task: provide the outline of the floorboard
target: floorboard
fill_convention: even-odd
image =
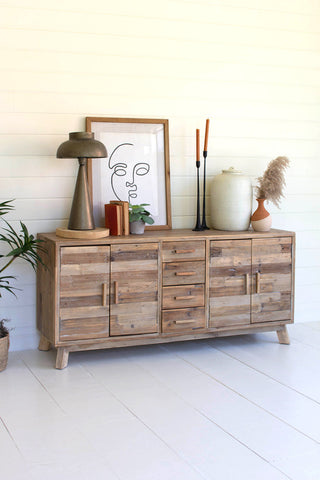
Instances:
[[[7,480],[77,479],[110,480],[249,480],[320,480],[320,322],[289,325],[291,345],[279,345],[275,333],[270,333],[150,346],[74,353],[70,354],[69,367],[63,370],[55,370],[55,352],[26,351],[9,353],[8,368],[0,374],[0,431],[1,477]]]

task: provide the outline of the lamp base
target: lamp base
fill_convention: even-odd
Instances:
[[[57,228],[56,231],[56,235],[62,237],[66,238],[81,239],[93,239],[91,240],[102,238],[109,236],[110,232],[108,228],[96,228],[92,230],[74,230],[66,228]]]

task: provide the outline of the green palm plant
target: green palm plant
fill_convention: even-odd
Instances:
[[[19,257],[31,265],[34,271],[39,263],[43,264],[40,254],[46,252],[45,248],[41,246],[42,240],[35,238],[34,235],[30,234],[25,224],[20,221],[20,230],[18,233],[5,219],[1,218],[5,225],[3,228],[3,233],[0,234],[0,242],[3,242],[9,248],[9,252],[5,254],[0,254],[0,261],[2,262],[2,266],[0,266],[0,298],[2,290],[5,290],[15,295],[16,287],[12,286],[11,282],[17,278],[11,275],[3,275],[3,272]],[[4,202],[0,203],[0,216],[3,216],[15,208],[12,205],[13,200],[9,200]]]

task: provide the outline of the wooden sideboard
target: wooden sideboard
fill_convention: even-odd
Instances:
[[[144,235],[112,236],[97,240],[77,240],[58,237],[52,233],[38,235],[43,241],[48,253],[45,258],[46,268],[40,265],[37,272],[37,327],[41,334],[39,350],[48,350],[52,346],[57,349],[56,368],[61,369],[67,366],[69,353],[75,351],[169,342],[266,331],[276,331],[280,343],[289,343],[286,324],[293,323],[295,233],[276,229],[264,233],[251,231],[231,232],[212,230],[201,232],[178,230],[147,231]]]

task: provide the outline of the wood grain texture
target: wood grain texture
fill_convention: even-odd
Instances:
[[[82,247],[62,247],[60,258],[60,290],[59,313],[59,336],[60,340],[76,340],[88,338],[96,338],[109,336],[109,283],[110,261],[110,246],[84,246]]]
[[[45,265],[39,264],[37,270],[37,287],[36,291],[37,301],[36,309],[37,313],[37,328],[45,338],[53,344],[57,341],[56,330],[57,302],[56,298],[57,272],[57,253],[56,244],[45,237],[41,235],[37,235],[39,239],[43,240],[43,246],[46,250],[47,254],[40,254]]]
[[[162,242],[162,261],[167,262],[189,260],[205,260],[205,241],[201,240],[199,241],[180,241]]]
[[[162,268],[163,278],[163,285],[175,285],[190,284],[205,283],[205,261],[189,261],[185,262],[164,263]]]
[[[288,345],[290,344],[290,340],[288,332],[286,325],[283,326],[283,327],[278,330],[277,329],[277,333],[278,339],[280,344],[284,344]]]
[[[73,351],[133,345],[139,345],[227,335],[258,331],[280,331],[278,340],[286,343],[283,327],[292,322],[294,246],[294,233],[282,231],[274,231],[259,235],[254,232],[224,232],[218,231],[196,232],[178,231],[149,232],[141,237],[109,237],[104,240],[86,241],[60,238],[52,234],[40,235],[49,246],[48,264],[50,268],[47,273],[39,269],[37,283],[39,303],[38,323],[42,338],[41,345],[45,348],[51,344],[58,348],[57,369],[67,365],[69,352]],[[161,248],[166,242],[175,244],[173,256],[193,255],[200,241],[205,247],[204,260],[192,260],[185,258],[179,261],[162,261],[166,256],[161,254]],[[250,315],[258,320],[250,324]],[[107,331],[110,321],[110,337]],[[43,317],[49,311],[49,317]]]
[[[250,280],[251,272],[251,240],[223,240],[211,241],[210,245],[209,288],[210,308],[209,327],[218,327],[230,325],[250,324],[251,312],[251,300],[250,296],[251,286]]]
[[[205,314],[205,309],[202,307],[195,308],[178,309],[170,310],[164,310],[162,313],[162,333],[181,332],[188,332],[200,330],[204,329],[206,325]]]
[[[197,285],[173,286],[169,286],[163,287],[163,292],[162,309],[173,309],[178,308],[191,307],[204,306],[205,301],[204,298],[204,284],[199,284]]]
[[[252,323],[283,320],[291,320],[292,303],[293,299],[292,264],[293,260],[292,245],[292,238],[281,237],[280,238],[266,239],[262,240],[258,239],[252,239],[252,272],[253,278],[252,311],[252,315],[251,319]]]
[[[159,287],[158,280],[158,261],[159,247],[157,243],[145,244],[138,244],[137,243],[111,247],[111,287],[110,310],[110,336],[153,333],[159,331],[158,306]]]
[[[46,351],[50,350],[51,347],[51,343],[41,334],[39,342],[38,349],[41,351]]]
[[[63,347],[59,347],[57,350],[56,365],[56,369],[62,369],[66,367],[67,367],[68,363],[69,355],[69,351],[68,349]]]

